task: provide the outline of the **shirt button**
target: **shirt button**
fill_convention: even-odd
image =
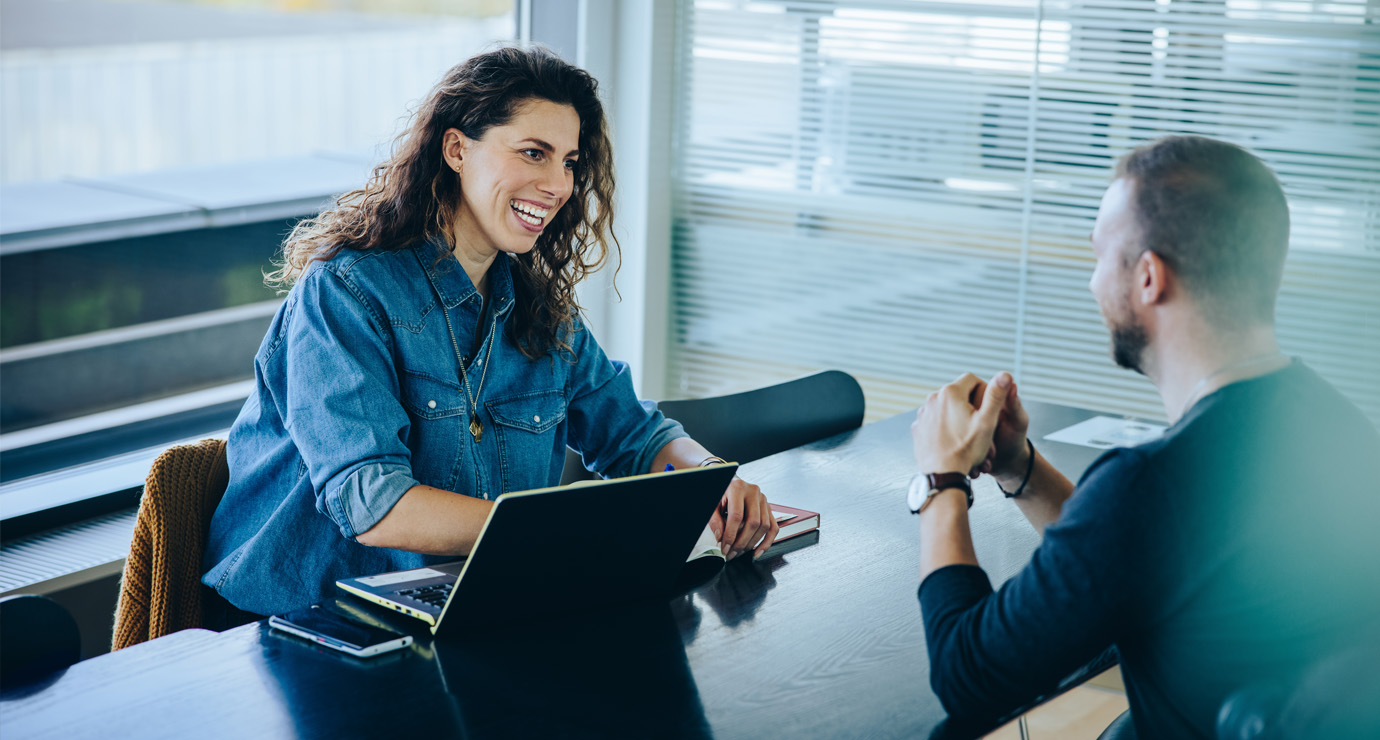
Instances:
[[[533,420],[534,422],[539,423],[541,422],[541,417],[538,415],[534,415]]]
[[[480,359],[476,361],[476,367],[482,367],[483,361],[484,360]]]
[[[428,408],[432,409],[436,408],[437,404],[434,400],[429,400],[427,404]]]

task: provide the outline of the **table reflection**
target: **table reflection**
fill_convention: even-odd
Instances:
[[[464,737],[543,737],[712,738],[672,611],[663,603],[518,626],[502,627],[457,640],[437,640],[431,645],[446,689],[454,701]]]
[[[752,621],[767,599],[769,593],[777,584],[774,573],[788,564],[787,553],[818,543],[821,534],[816,530],[774,545],[762,559],[754,562],[748,555],[727,563],[717,574],[693,590],[671,601],[671,606],[686,645],[692,644],[697,636],[703,618],[701,606],[708,606],[715,614],[723,626],[733,629]]]

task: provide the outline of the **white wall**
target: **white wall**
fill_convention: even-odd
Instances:
[[[670,188],[674,14],[674,0],[581,0],[580,42],[576,62],[598,79],[610,120],[617,178],[615,230],[622,251],[622,265],[617,275],[617,293],[613,290],[614,265],[592,277],[579,291],[593,330],[610,357],[630,361],[639,394],[652,399],[665,396],[670,268]]]

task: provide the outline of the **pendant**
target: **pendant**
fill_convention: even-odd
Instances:
[[[483,431],[483,427],[477,416],[472,416],[469,423],[469,430],[473,437],[475,442],[477,443],[481,442]]]

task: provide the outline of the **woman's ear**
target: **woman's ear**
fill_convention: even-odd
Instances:
[[[458,173],[461,171],[465,151],[469,142],[468,138],[458,128],[450,128],[443,133],[442,154],[447,167]]]

